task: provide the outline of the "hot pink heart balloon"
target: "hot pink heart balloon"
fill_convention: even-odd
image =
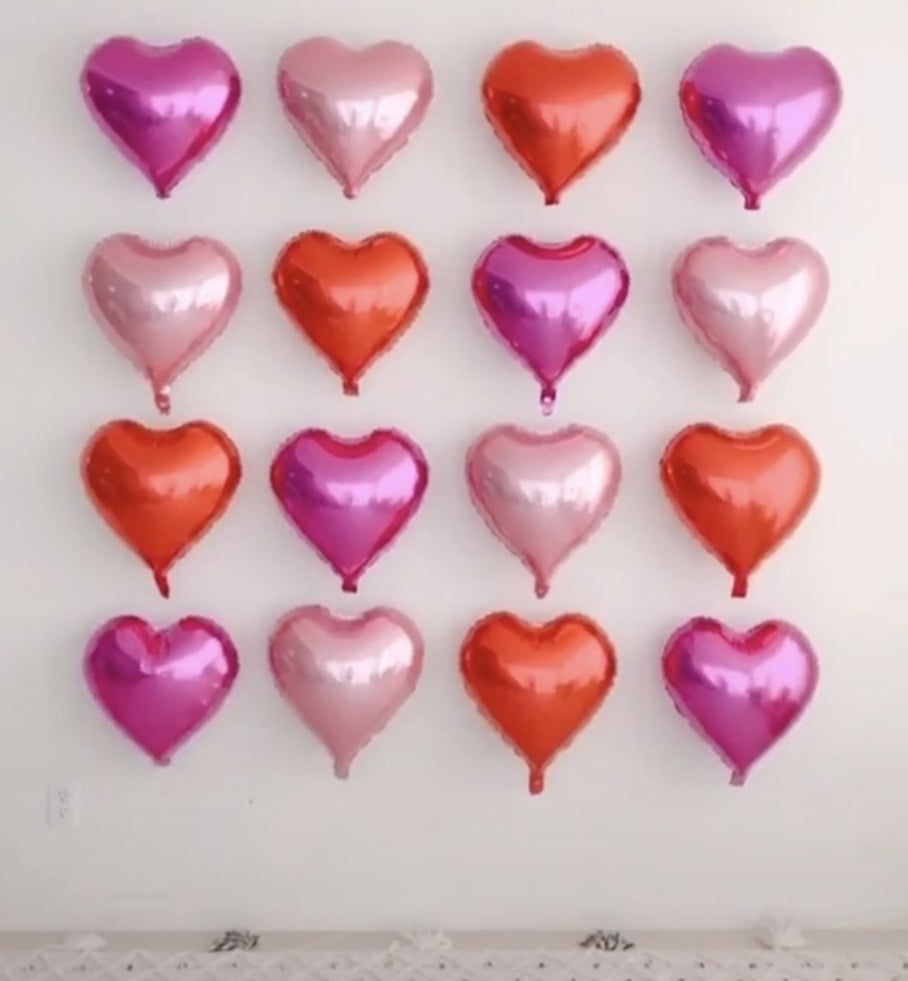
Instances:
[[[621,469],[619,453],[605,434],[574,424],[556,432],[541,434],[510,426],[495,427],[484,434],[468,449],[466,464],[467,483],[474,503],[491,529],[534,575],[536,596],[547,594],[552,576],[563,561],[595,531],[611,510],[620,483]]]
[[[585,235],[563,244],[541,243],[513,234],[494,242],[478,260],[472,278],[473,294],[485,323],[535,375],[542,387],[541,400],[544,412],[550,412],[556,396],[556,384],[572,364],[600,338],[619,314],[629,291],[629,272],[620,254],[603,240]]]
[[[342,579],[344,591],[355,593],[360,576],[399,535],[420,506],[428,481],[428,466],[418,446],[401,433],[393,430],[377,430],[362,438],[342,439],[322,430],[310,429],[297,433],[280,448],[271,466],[271,486],[289,520]]]
[[[758,386],[778,364],[792,352],[818,320],[828,297],[829,273],[821,256],[808,244],[795,239],[779,239],[760,247],[739,246],[722,237],[702,239],[691,246],[677,260],[672,277],[674,299],[683,320],[703,347],[738,381],[741,402],[751,400]]]
[[[743,192],[746,209],[759,209],[762,197],[780,180],[792,172],[816,147],[829,130],[841,106],[842,92],[840,80],[832,64],[819,52],[802,46],[777,53],[749,52],[725,43],[707,49],[692,62],[683,75],[679,95],[683,119],[705,158]]]
[[[103,625],[90,640],[84,657],[84,672],[89,689],[103,710],[124,733],[159,764],[168,764],[174,753],[216,713],[231,690],[239,669],[237,652],[227,633],[215,623],[202,617],[186,617],[159,631],[137,616],[120,616]]]
[[[807,639],[795,627],[781,621],[767,621],[742,634],[713,619],[698,617],[685,624],[670,637],[663,654],[662,665],[668,692],[678,710],[733,771],[732,785],[742,785],[754,763],[778,742],[799,718],[813,696],[818,680],[818,661]]]
[[[238,71],[227,53],[210,41],[195,37],[170,46],[152,46],[129,37],[115,37],[104,42],[88,55],[81,78],[81,90],[94,119],[120,152],[148,178],[163,199],[220,139],[236,112],[242,91]]]
[[[235,310],[241,292],[242,274],[235,256],[216,240],[196,237],[172,246],[159,246],[133,235],[118,234],[102,240],[89,256],[84,275],[84,287],[90,310],[108,338],[150,381],[158,408],[166,414],[170,409],[170,385],[221,333]]]
[[[356,196],[368,178],[406,144],[424,117],[433,94],[432,71],[422,54],[411,46],[388,40],[356,51],[331,38],[315,36],[290,47],[279,60],[278,91],[284,109],[298,134],[338,182],[349,199]]]
[[[417,628],[401,612],[379,607],[357,617],[337,617],[321,606],[306,606],[290,612],[279,621],[269,644],[270,666],[281,693],[308,728],[315,734],[333,757],[336,777],[346,778],[354,758],[372,738],[386,726],[416,686],[423,665],[423,641]]]

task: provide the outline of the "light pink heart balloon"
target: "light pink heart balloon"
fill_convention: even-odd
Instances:
[[[535,576],[536,596],[543,597],[548,591],[551,577],[567,556],[594,532],[612,509],[622,475],[619,452],[605,435],[587,427],[574,425],[543,435],[508,425],[487,430],[468,450],[465,470],[472,499],[492,531],[518,556]]]
[[[406,144],[424,117],[434,92],[431,68],[421,53],[411,46],[388,40],[356,51],[328,37],[315,37],[290,47],[281,58],[278,71],[278,91],[285,111],[300,137],[321,160],[349,198],[354,198],[368,178]]]
[[[700,239],[682,253],[676,263],[672,276],[674,298],[682,319],[700,343],[739,384],[741,401],[751,401],[758,385],[796,348],[820,318],[829,292],[829,273],[820,253],[802,241],[786,237],[755,248],[736,244],[723,237]]]
[[[377,607],[357,617],[337,617],[321,606],[305,606],[289,612],[278,622],[269,644],[270,666],[280,691],[306,726],[315,734],[333,757],[336,777],[347,778],[353,759],[370,740],[386,726],[415,688],[422,669],[424,652],[421,634],[410,620],[395,610]]]
[[[156,404],[162,413],[170,412],[170,385],[193,361],[203,353],[226,326],[238,303],[242,282],[241,268],[231,251],[213,239],[195,237],[172,246],[158,246],[135,235],[117,234],[100,241],[91,254],[84,273],[84,289],[91,312],[110,341],[147,377],[153,388]]]

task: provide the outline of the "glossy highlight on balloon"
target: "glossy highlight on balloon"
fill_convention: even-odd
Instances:
[[[705,158],[742,192],[747,210],[759,209],[764,196],[781,180],[789,175],[813,152],[830,129],[842,105],[842,86],[834,66],[820,53],[804,46],[771,53],[746,51],[725,43],[706,49],[688,66],[681,80],[679,96],[683,120]]]
[[[220,708],[233,686],[239,671],[239,660],[235,646],[226,631],[213,621],[197,616],[188,616],[165,628],[156,629],[138,616],[118,616],[99,628],[87,645],[83,663],[85,679],[91,693],[104,712],[125,735],[160,765],[168,765],[179,748],[205,725]]]
[[[534,577],[536,596],[546,596],[554,573],[569,555],[593,534],[608,515],[616,497],[621,477],[621,463],[617,449],[604,434],[586,427],[572,425],[553,432],[537,433],[514,426],[497,426],[480,436],[467,451],[466,475],[472,501],[493,533],[524,563]]]
[[[556,386],[568,369],[597,342],[615,321],[627,297],[631,280],[622,256],[610,244],[592,236],[583,236],[561,244],[540,243],[515,234],[496,240],[478,259],[472,278],[472,292],[485,324],[534,375],[540,384],[543,413],[551,413],[556,396]]]
[[[739,401],[750,401],[765,378],[801,343],[820,318],[829,292],[829,273],[821,256],[810,246],[798,239],[779,239],[762,246],[741,246],[721,237],[700,239],[683,252],[676,263],[672,278],[674,300],[684,322],[701,345],[739,384]]]
[[[97,243],[87,262],[83,282],[89,308],[107,338],[147,378],[152,387],[157,408],[166,415],[170,410],[170,387],[177,377],[210,346],[225,328],[238,305],[242,284],[241,268],[232,252],[216,240],[197,236],[170,246],[157,245],[136,235],[115,234]]]
[[[169,46],[153,46],[129,37],[113,37],[95,48],[88,56],[81,77],[81,88],[86,104],[99,127],[123,155],[147,177],[161,198],[166,198],[191,169],[218,143],[234,116],[241,97],[240,75],[228,54],[209,40],[195,37]]]
[[[794,626],[779,620],[766,621],[741,634],[715,620],[698,616],[679,628],[668,640],[661,661],[667,690],[679,712],[732,770],[731,785],[743,786],[751,767],[791,729],[811,701],[819,679],[818,659],[805,636]]]
[[[368,179],[406,145],[424,118],[434,92],[431,68],[421,53],[409,45],[394,41],[384,41],[356,50],[328,37],[314,37],[295,44],[282,55],[278,71],[278,92],[285,112],[300,138],[322,162],[350,199],[356,197]]]
[[[635,116],[642,95],[635,67],[621,51],[608,45],[596,44],[574,50],[554,50],[530,41],[522,41],[501,50],[489,64],[482,83],[482,95],[486,117],[503,146],[542,190],[547,205],[557,204],[564,189],[582,176],[620,140]]]
[[[543,791],[547,769],[557,754],[566,747],[595,713],[610,690],[617,670],[614,649],[606,634],[592,620],[577,614],[567,614],[538,627],[506,612],[496,612],[485,617],[473,626],[461,646],[461,669],[466,688],[488,721],[526,762],[530,770],[529,789],[535,796]]]
[[[356,592],[359,579],[402,532],[420,506],[428,483],[429,467],[420,449],[412,440],[396,430],[376,430],[364,437],[345,439],[320,429],[308,429],[295,434],[281,446],[271,466],[271,486],[288,520],[341,579],[344,592]]]
[[[269,642],[269,665],[281,694],[301,720],[323,744],[333,759],[335,776],[346,780],[355,757],[391,720],[413,692],[421,673],[424,657],[423,641],[417,628],[406,616],[389,608],[376,608],[356,617],[337,616],[320,606],[305,606],[287,613],[278,623]]]
[[[358,382],[374,361],[387,352],[418,316],[429,289],[429,273],[418,250],[403,237],[384,232],[351,244],[322,231],[309,231],[291,240],[280,253],[272,275],[278,300],[296,327],[323,355],[343,381],[345,395],[358,395]]]
[[[107,524],[150,568],[162,597],[170,594],[168,571],[215,523],[228,507],[242,475],[239,451],[226,434],[209,423],[197,420],[172,429],[155,430],[129,420],[118,420],[101,427],[88,442],[82,456],[82,477],[89,499]]]
[[[664,491],[693,536],[724,565],[733,577],[732,597],[746,597],[749,577],[800,525],[817,495],[820,481],[820,464],[809,443],[796,431],[784,425],[773,425],[749,432],[733,433],[702,422],[685,428],[670,441],[659,464]]]

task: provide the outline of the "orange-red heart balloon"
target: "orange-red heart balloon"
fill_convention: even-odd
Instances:
[[[733,433],[708,424],[696,424],[681,431],[668,445],[661,460],[661,478],[665,491],[685,523],[704,546],[716,556],[734,577],[732,596],[743,597],[747,592],[749,574],[796,529],[812,504],[819,487],[820,465],[809,443],[796,430],[777,424],[751,432]]]
[[[488,66],[481,88],[486,116],[505,147],[542,189],[547,204],[557,204],[562,191],[617,143],[634,118],[642,95],[635,67],[623,53],[614,47],[598,44],[575,50],[552,50],[527,40],[504,48]]]
[[[610,689],[616,673],[615,652],[609,639],[595,623],[579,614],[567,614],[541,626],[533,625],[509,613],[497,612],[475,623],[461,647],[461,669],[467,690],[505,740],[526,760],[530,770],[529,791],[535,795],[543,791],[546,768],[596,711]]]
[[[418,250],[404,238],[390,233],[380,233],[357,243],[347,243],[323,231],[311,231],[298,236],[286,245],[276,262],[273,279],[279,301],[297,327],[322,353],[342,379],[346,394],[358,394],[357,382],[368,368],[412,323],[424,302],[429,286],[428,271]]]
[[[153,430],[131,421],[121,420],[106,424],[93,435],[83,452],[82,467],[83,479],[91,501],[112,530],[150,567],[162,596],[169,596],[168,569],[210,528],[228,506],[242,475],[238,451],[226,434],[207,422],[192,422],[173,429]]]

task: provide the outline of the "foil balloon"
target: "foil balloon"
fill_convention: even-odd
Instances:
[[[713,747],[732,772],[731,785],[743,785],[752,766],[788,732],[805,710],[816,689],[819,672],[816,656],[805,636],[792,625],[777,620],[765,622],[742,634],[713,619],[697,617],[680,627],[667,642],[661,661],[668,692],[679,712],[705,741]]]
[[[842,104],[842,87],[835,69],[821,53],[806,47],[791,48],[778,53],[755,53],[724,44],[708,48],[689,65],[682,78],[679,95],[682,114],[687,128],[707,160],[742,192],[747,210],[758,209],[765,194],[807,158],[830,129]]]
[[[495,241],[478,260],[472,278],[473,295],[486,325],[495,333],[540,382],[543,411],[549,413],[554,405],[557,383],[578,358],[585,354],[613,323],[627,298],[630,281],[628,270],[620,254],[604,241],[587,235],[562,244],[539,243],[515,234]]]
[[[325,37],[314,37],[294,45],[283,54],[278,68],[278,91],[284,110],[297,133],[341,186],[347,198],[355,197],[370,176],[405,146],[425,116],[433,93],[432,71],[422,54],[409,45],[388,40],[357,50]]]
[[[86,60],[81,79],[82,94],[97,124],[120,152],[148,178],[161,198],[166,198],[192,167],[220,140],[236,112],[241,96],[241,81],[236,67],[225,51],[206,39],[192,38],[170,46],[151,46],[129,37],[114,37],[94,49]]]
[[[488,615],[473,626],[461,647],[461,668],[467,691],[493,726],[529,766],[529,789],[533,795],[543,792],[547,767],[596,712],[613,684],[617,665],[611,641],[595,623],[577,614],[564,615],[541,626],[532,625],[511,614],[500,612]]]
[[[170,385],[220,335],[237,307],[241,289],[241,270],[235,256],[218,241],[198,236],[171,246],[159,246],[134,235],[118,234],[106,238],[95,247],[85,266],[84,287],[90,310],[106,336],[151,383],[157,408],[164,413],[170,412]]]
[[[546,596],[554,572],[569,555],[595,532],[612,508],[620,484],[621,466],[618,451],[605,435],[589,428],[573,425],[551,433],[539,434],[512,426],[495,427],[481,436],[467,451],[466,474],[472,500],[490,528],[534,575],[536,596]]]
[[[342,439],[323,430],[311,429],[294,434],[279,450],[271,466],[271,486],[289,521],[341,578],[344,591],[355,592],[359,578],[396,539],[419,508],[428,482],[428,466],[419,446],[395,430],[377,430],[362,438]]]
[[[805,516],[817,494],[820,478],[820,465],[809,443],[796,431],[780,424],[745,433],[732,433],[708,424],[696,424],[681,431],[667,446],[660,465],[663,488],[678,513],[693,534],[733,575],[732,597],[747,595],[749,575],[794,532]]]
[[[172,429],[154,430],[125,419],[103,425],[89,440],[82,457],[82,476],[89,498],[105,522],[152,571],[158,589],[165,598],[169,595],[168,571],[215,523],[230,503],[242,474],[238,450],[225,433],[205,421],[192,422]]]
[[[163,629],[156,629],[137,616],[120,616],[103,625],[88,643],[84,659],[84,674],[90,691],[102,709],[122,732],[158,764],[167,765],[177,750],[207,723],[223,704],[237,678],[239,663],[236,648],[227,633],[211,620],[195,616],[186,617]]]
[[[415,688],[423,666],[423,642],[417,627],[399,612],[385,608],[375,608],[358,617],[340,617],[317,605],[292,610],[279,621],[269,643],[270,664],[278,689],[299,717],[325,747],[333,758],[335,776],[346,779],[355,756],[389,723]]]
[[[747,248],[720,237],[699,240],[682,253],[675,266],[672,276],[674,300],[683,320],[698,341],[739,384],[739,401],[751,401],[760,382],[801,343],[820,317],[828,296],[829,274],[822,257],[810,246],[796,239],[779,239],[762,246]]]
[[[530,41],[521,41],[502,50],[489,64],[481,86],[486,117],[507,151],[540,187],[548,205],[557,204],[563,191],[582,175],[619,141],[635,116],[642,95],[636,69],[621,51],[600,43],[576,50],[552,50]]]
[[[418,250],[403,237],[388,233],[377,234],[357,243],[347,243],[323,231],[310,231],[288,242],[275,264],[273,278],[278,300],[296,327],[319,350],[342,379],[345,394],[358,395],[358,381],[374,361],[387,351],[416,318],[428,293],[429,273]]]

